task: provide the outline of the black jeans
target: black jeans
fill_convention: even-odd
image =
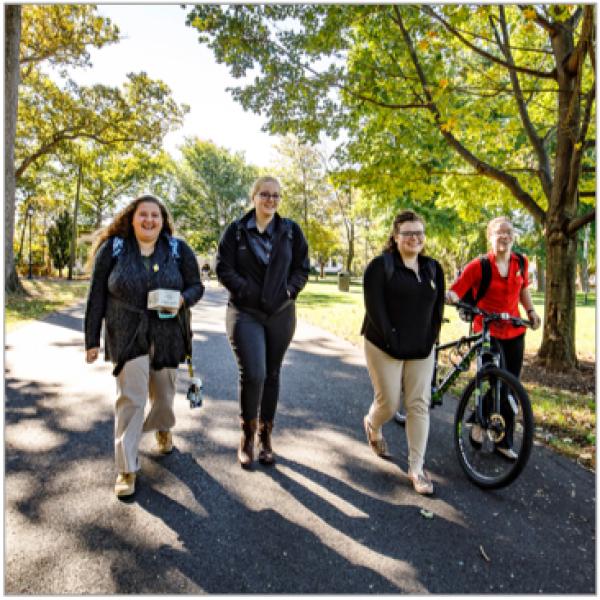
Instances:
[[[236,357],[240,374],[238,390],[240,406],[240,416],[245,420],[251,420],[259,417],[265,421],[273,421],[278,403],[280,371],[285,353],[292,339],[296,325],[296,313],[295,302],[291,301],[288,305],[275,314],[268,316],[255,311],[246,311],[229,304],[226,313],[226,329],[231,347]]]
[[[508,339],[503,339],[492,337],[491,340],[492,346],[501,350],[503,357],[503,368],[514,376],[519,379],[523,361],[524,349],[524,334],[517,337]],[[501,414],[505,421],[506,427],[506,436],[499,444],[499,446],[512,447],[514,427],[514,413],[504,390],[502,395],[501,410]]]

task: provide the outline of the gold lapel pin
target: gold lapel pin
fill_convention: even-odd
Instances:
[[[153,267],[154,272],[158,272],[159,270],[159,266],[158,264],[154,264]]]

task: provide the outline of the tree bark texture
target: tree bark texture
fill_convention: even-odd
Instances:
[[[573,32],[566,28],[557,31],[551,39],[557,65],[558,97],[558,119],[556,156],[554,167],[554,179],[547,213],[545,235],[547,247],[546,293],[545,298],[545,319],[542,344],[537,355],[548,369],[567,370],[577,366],[575,347],[576,271],[577,261],[577,234],[568,232],[568,224],[577,215],[577,188],[572,179],[571,161],[575,150],[574,146],[580,130],[580,91],[576,73],[567,69],[568,58],[573,52]]]
[[[21,30],[21,5],[5,5],[5,67],[4,90],[4,143],[5,223],[5,292],[12,292],[22,290],[15,268],[13,244],[15,217],[15,192],[16,188],[15,169],[15,144],[18,98],[19,74],[19,49]]]

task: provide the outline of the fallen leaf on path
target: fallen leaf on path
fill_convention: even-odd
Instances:
[[[480,545],[479,549],[482,556],[484,558],[486,562],[491,562],[491,560],[487,554],[486,553],[482,545]]]
[[[425,518],[429,519],[433,519],[433,517],[434,515],[432,511],[429,511],[425,509],[421,509],[420,512],[421,515]]]

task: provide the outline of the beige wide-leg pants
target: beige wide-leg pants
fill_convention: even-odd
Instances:
[[[367,416],[376,435],[381,437],[381,426],[390,420],[398,409],[402,397],[406,413],[406,432],[409,450],[409,470],[417,474],[422,472],[429,430],[429,414],[434,356],[433,350],[426,359],[400,360],[392,358],[365,338],[364,345],[367,366],[374,390],[374,399]]]
[[[144,355],[126,362],[116,379],[117,389],[117,397],[115,409],[115,461],[117,471],[125,473],[136,472],[139,468],[138,449],[142,433],[155,430],[167,431],[175,425],[175,418],[173,407],[176,388],[177,369],[165,368],[157,371],[150,368],[150,355]],[[150,410],[144,420],[145,405],[148,397],[150,401]]]

